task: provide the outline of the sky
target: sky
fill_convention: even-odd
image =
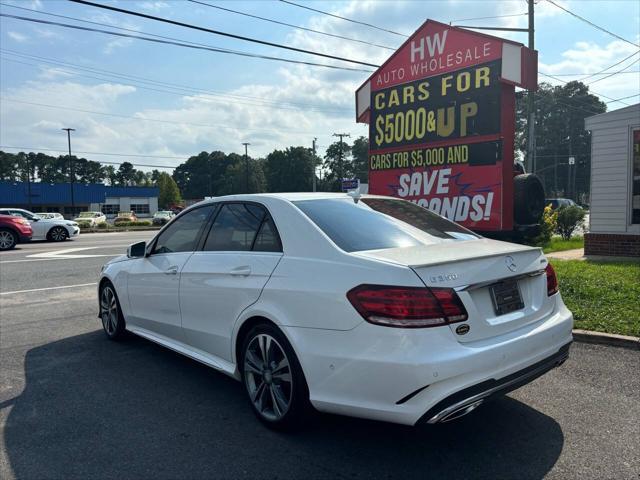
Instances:
[[[243,152],[242,142],[248,142],[251,157],[263,157],[273,150],[300,145],[310,147],[316,137],[319,155],[335,140],[334,133],[349,133],[352,139],[368,133],[366,125],[356,124],[354,92],[368,77],[372,68],[229,38],[61,0],[0,0],[0,13],[113,31],[133,35],[154,34],[217,48],[346,68],[350,70],[297,64],[163,44],[0,17],[0,149],[10,152],[39,151],[55,155],[66,152],[67,140],[63,127],[76,128],[72,135],[72,151],[88,159],[109,162],[129,161],[145,170],[158,166],[174,167],[202,151]],[[584,80],[612,111],[640,101],[638,96],[615,102],[611,100],[640,94],[640,55],[636,44],[640,44],[640,2],[633,0],[553,0],[558,4],[631,42],[621,40],[571,16],[546,0],[536,1],[536,48],[539,52],[539,72],[575,81],[630,57],[606,72],[625,71],[607,78],[601,74]],[[383,63],[406,37],[354,23],[275,0],[245,1],[202,0],[209,4],[290,24],[285,26],[183,0],[93,0],[101,3],[252,38],[375,64]],[[427,18],[457,25],[527,27],[526,0],[320,1],[294,0],[300,4],[410,36]],[[496,35],[527,44],[526,32],[491,32]],[[348,38],[343,39],[295,28],[302,27]],[[60,15],[107,25],[103,26],[45,14]],[[559,85],[559,81],[540,75],[539,80]]]

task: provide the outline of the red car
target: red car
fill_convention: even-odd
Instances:
[[[0,251],[5,250],[9,250],[15,247],[17,243],[26,242],[30,241],[32,237],[32,229],[30,223],[25,219],[21,217],[0,214]]]

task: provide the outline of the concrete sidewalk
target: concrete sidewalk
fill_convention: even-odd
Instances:
[[[564,260],[585,260],[586,258],[584,255],[584,248],[575,249],[555,252],[545,254],[547,258],[559,259]]]

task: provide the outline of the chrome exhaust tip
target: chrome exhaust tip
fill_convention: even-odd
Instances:
[[[470,413],[483,403],[485,399],[480,399],[468,404],[464,405],[452,411],[445,414],[444,416],[440,417],[441,414],[435,416],[429,423],[446,423],[460,418]]]

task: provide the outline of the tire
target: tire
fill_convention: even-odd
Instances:
[[[313,409],[310,404],[308,387],[300,364],[289,342],[278,328],[268,323],[261,323],[251,329],[242,343],[239,367],[242,379],[250,406],[258,419],[271,429],[289,431],[301,428],[307,421]],[[266,350],[267,362],[264,362]]]
[[[16,233],[11,230],[7,229],[0,229],[0,251],[5,250],[11,250],[17,245],[18,241],[18,237]]]
[[[64,227],[58,226],[53,228],[47,233],[47,238],[49,241],[60,242],[65,241],[69,235],[67,230]]]
[[[522,174],[514,177],[514,219],[517,224],[523,225],[527,225],[539,223],[541,217],[545,206],[545,194],[543,185],[538,176],[533,174]]]
[[[99,294],[99,300],[100,316],[104,332],[109,340],[121,340],[124,336],[126,325],[125,321],[114,286],[109,282],[105,282],[101,287]]]

